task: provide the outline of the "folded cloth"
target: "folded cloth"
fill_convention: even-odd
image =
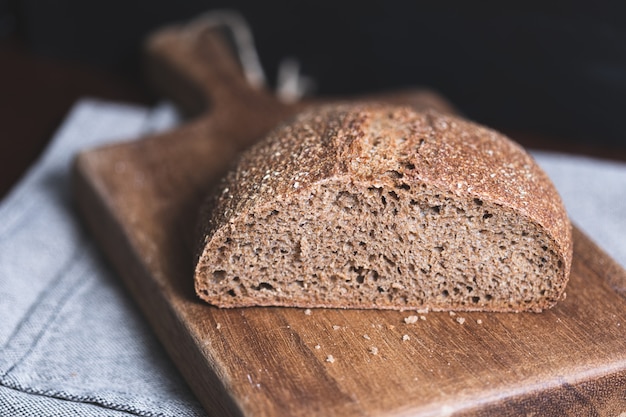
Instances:
[[[168,358],[144,320],[78,220],[69,195],[69,167],[72,157],[78,150],[138,136],[174,125],[179,120],[172,106],[161,106],[154,110],[84,99],[76,105],[42,157],[0,205],[0,375],[0,416],[202,416],[204,412]],[[534,156],[552,178],[561,193],[572,220],[621,263],[626,264],[626,164],[535,151]]]
[[[172,125],[176,120],[174,111],[168,107],[160,107],[153,111],[136,107],[85,100],[75,106],[41,158],[0,205],[0,416],[201,416],[206,414],[171,362],[146,323],[78,220],[69,191],[69,169],[71,160],[78,150],[137,136]]]

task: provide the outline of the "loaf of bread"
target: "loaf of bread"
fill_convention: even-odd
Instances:
[[[571,225],[556,190],[547,176],[520,146],[495,131],[456,117],[378,104],[320,106],[303,112],[245,152],[206,202],[200,216],[200,237],[195,269],[195,285],[198,296],[219,307],[268,306],[489,311],[542,311],[564,297],[572,258]]]

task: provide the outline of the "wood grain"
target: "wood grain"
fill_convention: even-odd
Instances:
[[[189,236],[195,222],[195,211],[204,193],[223,172],[236,152],[299,108],[278,103],[269,93],[248,88],[220,41],[208,32],[200,44],[180,41],[181,35],[175,28],[157,35],[151,51],[160,61],[155,79],[182,80],[175,89],[190,114],[205,114],[175,131],[136,141],[84,152],[75,163],[75,196],[84,219],[171,356],[211,416],[313,416],[492,415],[618,415],[626,410],[626,272],[576,229],[575,254],[567,299],[542,314],[430,313],[411,325],[403,320],[416,312],[315,309],[310,312],[293,308],[219,309],[202,303],[193,293],[192,258]],[[409,93],[391,97],[424,106],[445,103],[428,93]]]

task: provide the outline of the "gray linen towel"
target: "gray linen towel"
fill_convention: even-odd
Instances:
[[[152,112],[142,108],[85,100],[76,105],[42,157],[0,205],[0,416],[119,416],[134,415],[157,416],[200,416],[205,414],[145,322],[79,222],[69,194],[69,168],[71,159],[79,149],[94,147],[108,142],[139,136],[149,131],[173,124],[175,118],[172,109],[160,108]]]
[[[146,323],[77,220],[68,189],[69,163],[77,150],[132,137],[174,125],[178,119],[172,107],[162,106],[153,111],[124,105],[85,100],[76,105],[40,160],[0,205],[0,416],[202,416],[204,412],[166,355]],[[586,158],[535,152],[535,157],[553,179],[563,197],[573,221],[622,264],[626,266],[626,164],[613,163]]]

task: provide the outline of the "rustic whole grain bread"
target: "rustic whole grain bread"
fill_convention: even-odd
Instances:
[[[204,300],[219,307],[266,306],[505,311],[541,311],[563,298],[572,259],[571,226],[556,190],[544,172],[521,147],[495,131],[461,119],[432,112],[419,113],[407,108],[363,103],[359,105],[333,105],[307,110],[245,152],[203,207],[199,229],[201,236],[195,271],[196,292]]]

